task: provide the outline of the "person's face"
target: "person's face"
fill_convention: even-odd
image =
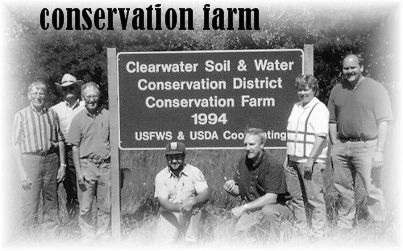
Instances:
[[[85,89],[82,95],[84,102],[85,100],[85,105],[88,111],[94,111],[98,106],[99,94],[95,88],[94,88],[89,87]]]
[[[303,86],[299,86],[297,92],[299,100],[301,101],[303,105],[305,105],[309,103],[315,96],[315,94],[312,88],[311,88],[307,85]]]
[[[246,154],[247,154],[247,158],[251,159],[259,155],[262,150],[264,146],[264,145],[259,136],[251,134],[246,134],[244,139],[244,143]]]
[[[185,155],[180,153],[181,154],[170,154],[166,155],[166,157],[168,165],[171,169],[176,170],[180,168],[183,164],[184,163]]]
[[[77,99],[79,96],[79,90],[78,86],[74,85],[71,85],[66,87],[62,87],[63,95],[64,95],[64,99],[68,100],[71,99]]]
[[[30,101],[32,105],[39,108],[43,106],[45,101],[46,94],[45,90],[41,88],[34,87],[29,91],[28,96]]]
[[[363,67],[359,65],[359,61],[357,57],[355,56],[347,56],[343,61],[343,75],[346,80],[350,83],[356,83],[362,75]]]

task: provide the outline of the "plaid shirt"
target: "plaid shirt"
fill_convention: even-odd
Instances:
[[[20,145],[22,153],[32,153],[49,150],[59,141],[64,139],[60,129],[57,114],[52,110],[45,108],[39,112],[34,109],[31,104],[29,106],[17,112],[14,117],[12,131],[12,145]]]

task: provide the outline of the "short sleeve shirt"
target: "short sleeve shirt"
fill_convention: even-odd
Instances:
[[[344,81],[336,85],[332,90],[330,95],[328,104],[329,114],[329,123],[336,123],[339,136],[361,138],[377,138],[377,125],[383,121],[389,121],[393,119],[389,96],[385,88],[379,83],[370,78],[366,77],[354,87]]]
[[[327,137],[329,124],[329,113],[327,107],[315,97],[308,103],[304,106],[299,102],[295,104],[288,119],[287,130],[287,154],[301,158],[302,158],[303,162],[307,160],[306,158],[310,156],[313,146],[317,136]],[[325,139],[323,143],[321,152],[318,159],[319,162],[325,162],[327,157],[327,143]]]
[[[155,180],[155,197],[163,198],[167,199],[172,202],[177,203],[181,203],[185,200],[193,196],[196,196],[204,190],[208,188],[207,183],[203,174],[198,168],[188,164],[185,164],[184,168],[178,177],[170,171],[168,166],[166,167],[157,174]]]
[[[237,166],[234,179],[238,186],[240,191],[240,195],[245,199],[249,201],[253,201],[267,193],[278,194],[277,202],[282,203],[288,193],[287,191],[286,178],[282,164],[270,154],[264,151],[263,150],[258,160],[254,163],[245,156],[240,160]]]
[[[85,109],[85,104],[83,100],[79,101],[72,107],[69,106],[66,101],[63,101],[59,103],[52,107],[50,108],[53,110],[57,113],[59,119],[60,125],[60,129],[64,136],[65,137],[66,137],[69,130],[70,125],[74,116],[84,109]]]
[[[73,119],[71,123],[66,142],[76,146],[80,146],[80,158],[85,158],[90,156],[95,155],[100,158],[108,158],[110,155],[110,149],[109,134],[110,130],[109,123],[109,111],[105,109],[101,109],[96,115],[89,114],[86,108],[76,115]]]

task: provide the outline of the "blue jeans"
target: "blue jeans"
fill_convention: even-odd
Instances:
[[[59,161],[56,152],[45,156],[30,154],[22,154],[22,162],[28,178],[33,182],[30,190],[23,190],[22,195],[22,207],[24,227],[28,230],[32,228],[35,229],[38,225],[38,212],[40,200],[40,196],[42,195],[43,201],[43,220],[42,225],[45,231],[54,231],[58,224],[57,209],[57,174],[59,166]]]
[[[326,222],[326,209],[324,197],[323,175],[323,171],[325,167],[325,163],[315,163],[314,166],[311,180],[303,179],[304,171],[302,168],[303,163],[293,162],[289,161],[286,168],[287,186],[288,190],[292,197],[290,204],[292,207],[295,219],[295,225],[302,233],[308,231],[313,237],[323,237],[325,232]],[[312,223],[312,229],[308,229],[307,220],[300,182],[300,178],[303,180],[307,196],[307,201],[312,207],[310,212]]]
[[[333,145],[331,151],[331,160],[334,171],[335,187],[342,199],[341,204],[338,210],[338,227],[349,229],[353,227],[353,221],[356,211],[356,207],[354,193],[354,188],[356,173],[362,178],[367,197],[367,204],[369,216],[376,222],[382,222],[385,220],[386,214],[384,198],[382,190],[374,185],[371,175],[372,167],[372,159],[376,148],[377,140],[370,140],[368,141],[363,141],[351,142],[353,141],[338,142]]]
[[[94,180],[96,182],[90,183],[86,182],[82,185],[78,187],[78,195],[80,211],[79,216],[79,224],[82,236],[87,239],[93,239],[96,237],[108,237],[109,233],[108,232],[110,224],[111,214],[111,176],[110,163],[105,163],[97,164],[92,162],[87,159],[80,160],[81,172],[88,179]],[[93,221],[92,210],[94,198],[95,199],[97,211],[96,214],[96,225]]]

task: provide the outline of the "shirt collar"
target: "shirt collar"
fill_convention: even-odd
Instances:
[[[253,162],[253,167],[257,167],[261,162],[264,154],[265,153],[263,148],[262,150],[259,154],[258,158]]]
[[[179,174],[179,178],[183,175],[188,176],[187,170],[186,166],[187,168],[187,164],[185,163],[183,164],[184,166],[182,170]],[[177,177],[170,169],[169,165],[167,168],[168,168],[168,171],[170,175],[170,178],[175,177]]]
[[[90,117],[94,118],[100,114],[102,113],[102,109],[101,108],[97,108],[95,112],[96,113],[90,113],[85,107],[86,110],[86,114]]]
[[[248,167],[253,168],[253,169],[259,166],[265,153],[264,149],[263,148],[261,152],[260,152],[258,157],[256,158],[250,159],[246,158],[246,160],[245,160]]]
[[[74,103],[71,107],[67,101],[64,101],[65,105],[70,108],[73,109],[77,108],[80,104],[80,99],[77,99],[75,103]]]
[[[39,111],[31,104],[30,103],[30,107],[35,113],[42,114],[43,114],[47,112],[47,108],[46,106],[42,106],[44,107]]]
[[[361,83],[362,83],[365,78],[366,77],[362,76],[361,77],[356,84],[353,89],[354,90],[358,88]]]
[[[304,106],[303,106],[301,101],[297,103],[298,105],[299,106],[304,109],[308,109],[312,107],[317,103],[320,101],[315,97],[313,97],[313,98],[309,103]]]

